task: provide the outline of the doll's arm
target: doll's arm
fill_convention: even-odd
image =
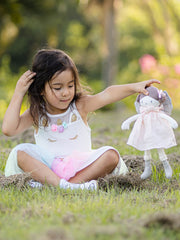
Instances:
[[[160,113],[160,116],[165,119],[169,122],[172,128],[176,129],[178,127],[178,123],[171,117],[166,114],[162,113]]]
[[[131,122],[135,121],[138,117],[140,115],[138,114],[135,115],[129,118],[122,123],[121,128],[123,130],[128,130],[130,126]]]

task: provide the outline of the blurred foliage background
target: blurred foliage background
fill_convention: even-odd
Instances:
[[[0,2],[0,110],[0,119],[2,119],[13,92],[16,82],[21,74],[31,67],[32,59],[37,50],[47,47],[58,48],[67,52],[74,60],[78,68],[82,81],[92,87],[94,92],[98,92],[107,86],[113,84],[122,84],[140,81],[152,78],[160,79],[162,90],[167,90],[172,99],[174,108],[180,108],[180,7],[180,0],[65,0],[6,0]],[[129,107],[134,108],[134,104],[135,96],[132,96],[123,102]]]

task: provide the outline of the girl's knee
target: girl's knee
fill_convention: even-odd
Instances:
[[[108,161],[112,166],[116,167],[118,165],[119,161],[119,157],[118,153],[114,150],[109,150],[106,152],[106,156]]]

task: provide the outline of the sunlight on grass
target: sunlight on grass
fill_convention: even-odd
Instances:
[[[114,239],[112,240],[126,239],[130,240],[143,239],[151,240],[176,239],[179,233],[176,228],[172,228],[172,222],[174,218],[179,216],[180,202],[180,194],[179,187],[172,187],[174,183],[180,183],[180,167],[178,158],[180,154],[179,147],[175,147],[166,151],[167,155],[174,159],[171,164],[173,171],[173,176],[171,180],[166,179],[162,165],[158,158],[157,151],[152,150],[152,166],[153,168],[152,175],[147,181],[153,188],[145,188],[141,190],[133,189],[123,189],[111,188],[106,191],[100,190],[97,192],[61,190],[61,189],[46,186],[40,190],[27,187],[21,190],[11,186],[5,188],[1,188],[0,201],[0,239],[7,240],[30,240],[34,239],[39,240],[65,239],[69,240],[73,239],[84,240],[88,235],[88,239]],[[110,145],[118,149],[122,157],[126,155],[133,156],[143,156],[143,153],[125,144],[129,135],[128,131],[122,131],[120,127],[121,123],[128,113],[123,114],[118,111],[100,112],[90,117],[90,124],[93,129],[92,136],[94,149],[104,145]],[[6,161],[11,148],[20,142],[27,141],[32,136],[27,134],[8,140],[1,137],[0,173],[3,174]],[[150,222],[152,217],[158,215],[167,217],[171,225],[163,226],[161,222],[154,223],[153,227],[146,227],[145,223]],[[176,132],[177,138],[179,142],[179,128]],[[141,170],[137,173],[141,174]]]

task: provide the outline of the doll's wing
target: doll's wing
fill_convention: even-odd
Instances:
[[[166,97],[164,102],[163,103],[164,112],[169,115],[171,115],[172,110],[173,108],[171,99],[166,91],[162,91],[165,93]]]
[[[134,104],[136,109],[137,114],[138,113],[140,113],[140,104],[138,100],[137,102],[137,98]]]

